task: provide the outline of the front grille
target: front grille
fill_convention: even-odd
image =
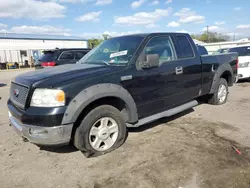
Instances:
[[[24,109],[26,102],[28,96],[29,88],[25,86],[19,85],[15,83],[11,83],[10,94],[10,100],[17,106],[23,109]]]

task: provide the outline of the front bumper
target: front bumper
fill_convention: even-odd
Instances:
[[[21,109],[17,107],[9,100],[8,101],[7,106],[8,104],[8,109],[15,118],[19,120],[22,124],[39,126],[40,127],[49,127],[60,126],[61,124],[65,124],[62,122],[66,109],[66,107],[58,107],[52,108],[54,107],[49,108],[37,107],[30,107],[24,110]]]
[[[55,146],[56,145],[68,145],[71,139],[71,135],[73,126],[73,124],[64,125],[52,127],[43,127],[31,125],[27,125],[22,123],[9,112],[9,117],[10,123],[19,135],[25,138],[31,142],[32,143],[39,145]]]

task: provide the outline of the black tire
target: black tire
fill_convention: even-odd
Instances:
[[[127,137],[127,129],[125,121],[121,114],[119,110],[112,106],[108,105],[104,105],[97,107],[92,110],[86,115],[77,129],[76,129],[74,137],[74,143],[75,147],[81,151],[87,157],[94,157],[108,153],[120,147],[125,141]],[[91,146],[89,138],[90,131],[92,127],[99,119],[103,118],[104,117],[109,117],[113,119],[117,123],[118,127],[118,135],[116,140],[112,147],[104,151],[100,151],[96,150]]]
[[[223,78],[220,78],[219,82],[217,84],[216,88],[215,93],[208,97],[208,103],[214,105],[221,105],[227,102],[228,94],[229,93],[228,90],[228,85],[227,81]],[[222,101],[219,100],[218,95],[218,91],[221,85],[224,85],[226,89],[226,96],[224,100]]]

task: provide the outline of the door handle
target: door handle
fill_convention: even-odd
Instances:
[[[213,72],[217,71],[216,70],[216,66],[217,65],[213,64],[211,70]]]
[[[183,67],[179,66],[175,68],[176,75],[183,74]]]

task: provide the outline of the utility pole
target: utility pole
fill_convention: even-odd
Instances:
[[[209,26],[205,26],[207,27],[207,42],[209,43],[210,42],[209,39]]]

